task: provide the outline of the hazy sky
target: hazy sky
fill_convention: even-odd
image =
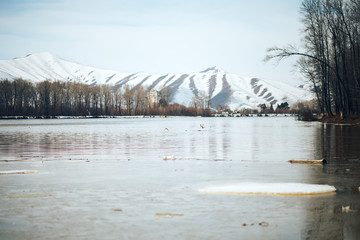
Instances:
[[[165,0],[61,0],[55,1],[41,0],[37,1],[25,0],[0,0],[0,59],[9,59],[33,53],[47,51],[66,59],[90,66],[126,72],[166,73],[197,72],[212,66],[219,66],[228,72],[237,73],[244,76],[258,77],[271,80],[278,80],[295,84],[299,82],[300,75],[292,72],[294,60],[278,64],[262,62],[266,54],[266,49],[275,45],[283,46],[289,43],[300,45],[301,27],[299,10],[302,0],[296,0]]]

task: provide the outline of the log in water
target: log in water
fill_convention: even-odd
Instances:
[[[289,160],[290,163],[295,164],[304,164],[319,165],[327,164],[327,163],[326,159],[320,159],[318,160]]]

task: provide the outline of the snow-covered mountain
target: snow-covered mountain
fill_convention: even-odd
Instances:
[[[0,61],[0,79],[11,79],[22,78],[34,82],[39,82],[47,79],[52,80],[71,81],[75,81],[91,85],[103,84],[124,86],[127,85],[134,87],[140,85],[146,86],[159,91],[165,87],[169,87],[171,91],[170,99],[172,103],[177,103],[190,106],[194,96],[198,95],[210,97],[213,109],[219,105],[224,106],[228,105],[231,109],[254,108],[263,103],[276,105],[287,101],[290,105],[298,101],[304,101],[314,99],[313,93],[305,89],[299,87],[295,87],[282,82],[270,81],[266,81],[261,79],[248,77],[242,77],[236,74],[228,73],[217,67],[212,67],[198,73],[160,74],[132,73],[124,73],[116,71],[100,69],[83,65],[62,59],[49,53],[45,52],[43,53],[31,54],[24,57]]]

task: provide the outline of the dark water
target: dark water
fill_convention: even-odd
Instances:
[[[360,239],[360,198],[359,194],[360,170],[360,126],[326,124],[322,124],[316,131],[316,141],[318,145],[317,154],[325,157],[329,163],[323,167],[321,172],[312,177],[316,179],[321,178],[325,182],[336,187],[337,191],[336,195],[331,198],[332,201],[324,201],[319,204],[308,204],[313,207],[313,211],[307,218],[314,220],[313,224],[308,226],[306,230],[306,236],[316,239]],[[351,210],[347,211],[345,206]]]
[[[133,119],[122,118],[114,119],[15,120],[0,122],[0,170],[34,169],[40,172],[36,174],[16,175],[0,175],[0,239],[360,239],[360,127],[348,125],[337,125],[299,122],[291,118],[185,118]],[[200,194],[197,190],[208,185],[239,182],[291,182],[334,185],[338,191],[333,195],[313,197],[300,197],[211,195]],[[291,165],[289,159],[316,159],[325,158],[329,161],[326,166]],[[29,197],[8,198],[14,194],[48,194]],[[165,219],[160,213],[174,213]]]

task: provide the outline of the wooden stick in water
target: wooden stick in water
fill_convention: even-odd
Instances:
[[[327,163],[326,159],[321,159],[319,160],[289,160],[290,163],[295,164],[304,164],[319,165],[327,164]]]

